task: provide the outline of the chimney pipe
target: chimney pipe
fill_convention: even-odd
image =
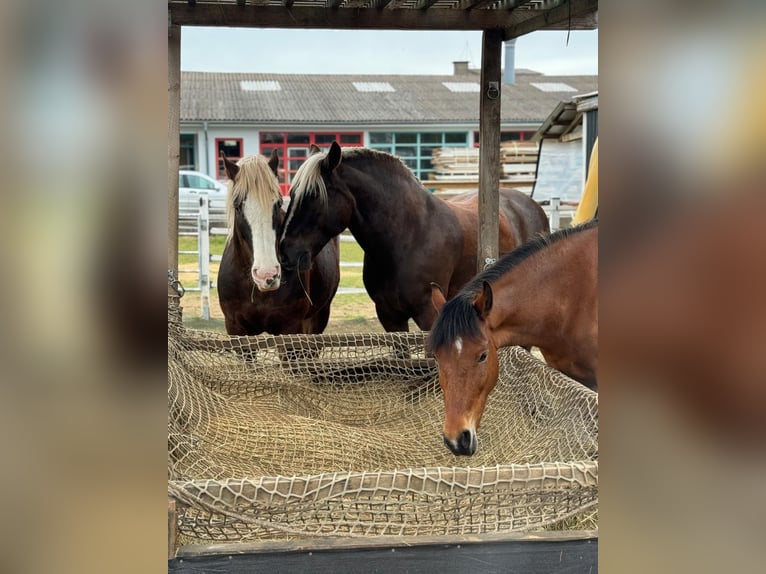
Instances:
[[[514,38],[505,42],[505,60],[504,75],[503,79],[504,83],[510,85],[515,84],[515,47],[516,39]]]
[[[469,74],[469,61],[453,61],[453,75],[456,76],[465,75]]]

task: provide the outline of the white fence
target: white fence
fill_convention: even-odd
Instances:
[[[179,202],[179,236],[197,237],[197,248],[190,250],[180,250],[179,255],[197,255],[197,268],[179,268],[179,277],[198,276],[193,287],[186,287],[185,292],[199,292],[201,306],[200,317],[205,320],[210,319],[210,290],[215,287],[211,274],[211,262],[221,262],[221,254],[210,254],[210,236],[226,236],[228,232],[225,211],[225,200],[210,199],[204,194],[197,199]],[[539,202],[549,217],[551,231],[557,230],[570,222],[577,206],[571,202],[562,202],[558,197]],[[364,293],[364,289],[354,288],[339,288],[337,295]],[[341,268],[361,267],[361,262],[340,262]],[[355,242],[353,236],[344,233],[340,238],[344,242]]]

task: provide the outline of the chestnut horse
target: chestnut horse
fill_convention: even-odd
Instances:
[[[338,238],[332,238],[301,273],[294,271],[283,272],[279,263],[278,236],[285,216],[277,176],[279,159],[275,151],[268,162],[260,155],[244,157],[235,164],[222,156],[227,174],[231,180],[227,203],[227,215],[229,232],[218,274],[218,292],[227,332],[232,335],[254,335],[266,332],[272,334],[321,333],[328,323],[331,303],[340,281]]]
[[[598,352],[598,227],[595,221],[578,227],[564,230],[528,243],[502,258],[492,267],[477,276],[449,303],[437,284],[432,285],[433,306],[440,311],[429,338],[429,346],[437,362],[445,404],[444,443],[456,455],[473,455],[478,447],[476,435],[487,398],[497,383],[499,367],[498,348],[508,346],[538,347],[549,365],[595,390]]]
[[[428,330],[437,315],[431,303],[430,282],[439,282],[450,297],[475,275],[477,268],[477,194],[467,194],[447,202],[428,192],[402,160],[386,153],[362,148],[342,149],[335,141],[327,153],[319,153],[309,157],[295,175],[281,243],[282,265],[287,268],[301,267],[318,253],[331,238],[348,228],[364,251],[363,281],[368,294],[375,303],[377,316],[387,332],[407,331],[410,317],[422,330]],[[549,225],[545,213],[534,200],[516,190],[500,190],[499,248],[501,253],[508,252],[540,233],[548,233]]]

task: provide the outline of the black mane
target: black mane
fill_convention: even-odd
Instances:
[[[520,263],[551,245],[572,235],[598,226],[598,220],[593,220],[579,226],[560,230],[548,236],[540,236],[527,242],[501,258],[492,266],[476,276],[451,300],[444,305],[432,328],[429,339],[429,349],[434,351],[453,343],[458,337],[477,338],[480,334],[480,322],[472,303],[485,281],[491,284]]]

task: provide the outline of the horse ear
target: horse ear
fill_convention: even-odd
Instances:
[[[432,303],[437,312],[439,312],[446,302],[445,296],[440,286],[435,282],[430,283],[432,291]]]
[[[323,167],[327,172],[331,172],[339,166],[341,162],[341,149],[336,140],[331,145],[326,157],[322,163]]]
[[[317,153],[321,152],[321,150],[317,145],[312,143],[309,148],[309,155],[313,155]]]
[[[273,150],[268,163],[269,166],[277,178],[278,176],[279,158],[277,148],[273,149]]]
[[[491,285],[486,281],[482,281],[482,291],[477,294],[473,302],[474,309],[476,310],[477,314],[481,320],[485,320],[491,310],[493,302],[493,295]]]
[[[239,170],[239,166],[235,163],[227,159],[223,151],[222,150],[220,156],[224,163],[225,170],[229,179],[234,180]]]

